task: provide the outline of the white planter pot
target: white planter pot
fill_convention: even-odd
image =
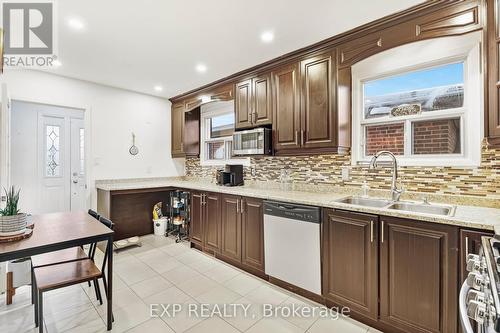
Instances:
[[[12,216],[0,216],[0,236],[10,236],[24,233],[26,229],[27,223],[27,214],[22,213]]]

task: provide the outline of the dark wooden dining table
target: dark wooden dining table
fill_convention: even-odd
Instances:
[[[112,330],[112,312],[113,258],[113,231],[85,212],[69,212],[67,213],[55,213],[36,215],[33,216],[34,229],[31,237],[23,240],[4,243],[0,243],[0,262],[23,258],[45,253],[107,240],[108,257],[107,258],[107,281],[108,285],[107,302],[107,330]]]

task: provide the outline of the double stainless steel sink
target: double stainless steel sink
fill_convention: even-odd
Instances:
[[[390,200],[356,196],[350,196],[336,201],[336,202],[361,206],[380,208],[410,212],[430,214],[433,215],[452,216],[456,207],[448,205],[439,205],[427,203],[419,203],[407,201],[398,201],[394,202]]]

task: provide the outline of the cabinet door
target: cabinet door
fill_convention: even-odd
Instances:
[[[184,155],[183,145],[184,131],[184,104],[173,104],[171,110],[171,120],[172,124],[171,131],[171,151],[172,157],[183,157]]]
[[[236,84],[235,95],[235,126],[237,129],[251,127],[252,125],[251,112],[252,114],[252,80],[247,80]]]
[[[190,219],[189,232],[190,241],[199,244],[197,245],[202,245],[203,241],[203,210],[202,201],[203,203],[202,193],[194,191],[191,194]]]
[[[407,333],[440,332],[446,333],[457,331],[458,267],[458,228],[450,226],[386,217],[380,217],[380,321]]]
[[[333,69],[335,56],[331,52],[301,61],[301,140],[303,148],[334,148],[336,145],[336,136],[335,125],[336,127],[334,100],[334,80]]]
[[[377,236],[378,216],[342,211],[336,211],[329,209],[325,211],[323,233],[323,296],[338,305],[347,306],[357,313],[377,321],[378,311],[378,241]]]
[[[241,226],[240,197],[231,195],[222,195],[222,243],[221,254],[231,259],[241,262]]]
[[[251,121],[254,126],[272,124],[272,109],[271,104],[272,100],[271,95],[271,85],[270,74],[265,74],[252,79],[253,105],[251,117]]]
[[[201,107],[198,107],[194,109],[184,113],[184,134],[183,138],[184,142],[183,146],[183,150],[187,158],[188,157],[199,157],[200,151],[200,125]]]
[[[221,246],[221,213],[220,194],[214,193],[205,193],[204,198],[203,205],[204,217],[203,221],[204,229],[204,247],[215,251],[219,251]]]
[[[273,84],[273,121],[274,147],[278,154],[280,150],[287,150],[300,148],[300,142],[299,138],[300,132],[300,114],[299,97],[297,84],[298,68],[298,64],[293,64],[276,70],[272,72]]]
[[[261,199],[249,198],[242,198],[242,263],[246,265],[254,268],[263,272],[264,270],[264,254],[263,211],[263,202]]]
[[[464,282],[468,274],[466,270],[466,266],[467,256],[469,253],[474,254],[479,254],[479,249],[481,245],[481,236],[493,236],[493,233],[489,232],[485,232],[470,230],[466,230],[462,229],[460,232],[460,265],[459,263],[460,271],[460,277],[459,284]]]

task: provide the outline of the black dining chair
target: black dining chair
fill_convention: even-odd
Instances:
[[[105,274],[105,270],[108,256],[108,247],[105,248],[103,262],[101,268],[97,267],[93,259],[89,257],[85,259],[60,263],[39,267],[33,268],[34,286],[36,287],[35,310],[35,323],[41,333],[43,332],[43,293],[49,291],[62,288],[81,283],[93,281],[96,288],[96,294],[102,305],[102,299],[98,285],[98,280],[102,279],[106,296],[108,292],[107,282]],[[108,219],[101,216],[98,220],[104,225],[113,230],[114,224]],[[90,244],[94,249],[94,254],[97,243]]]
[[[70,248],[46,253],[34,256],[31,257],[31,267],[32,289],[32,304],[34,304],[36,296],[36,286],[34,286],[34,279],[33,272],[34,268],[75,261],[91,258],[93,261],[95,253],[95,248],[91,243],[88,254],[84,252],[83,246]],[[95,211],[90,208],[87,213],[96,219],[99,220],[99,214]],[[98,285],[95,287],[96,296],[102,305],[102,300],[99,294]],[[89,287],[91,286],[89,281]]]

